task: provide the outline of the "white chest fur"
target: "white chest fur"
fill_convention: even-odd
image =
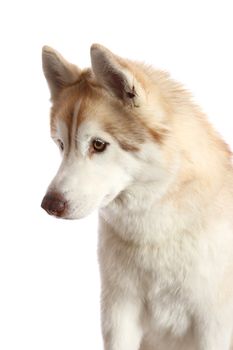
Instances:
[[[106,307],[113,302],[117,295],[124,299],[129,295],[134,304],[139,304],[142,323],[145,332],[162,335],[169,334],[177,339],[188,333],[195,319],[195,327],[199,322],[199,315],[205,324],[205,317],[213,319],[211,315],[216,313],[216,308],[229,293],[231,284],[225,276],[231,269],[233,265],[231,249],[233,242],[232,229],[224,217],[218,205],[214,205],[208,208],[200,201],[196,201],[192,200],[185,203],[185,211],[171,203],[150,205],[148,200],[143,202],[140,207],[126,208],[130,210],[119,210],[119,206],[113,205],[100,211],[100,230],[99,253],[102,281],[102,288],[105,299]],[[226,281],[224,287],[222,282],[224,277]],[[231,310],[232,304],[227,308]]]
[[[141,303],[143,323],[148,329],[153,328],[158,329],[159,332],[165,332],[169,331],[175,335],[179,336],[185,333],[190,325],[190,316],[188,302],[190,291],[190,274],[193,274],[193,264],[195,257],[195,243],[191,237],[181,235],[175,236],[170,230],[171,238],[165,236],[162,241],[160,235],[160,231],[156,237],[156,231],[155,224],[151,225],[147,217],[139,222],[128,215],[127,217],[118,217],[115,222],[113,218],[110,224],[106,221],[107,217],[100,219],[100,231],[99,254],[103,284],[110,280],[112,283],[112,288],[116,287],[123,294],[129,293],[135,300],[139,300]],[[127,240],[125,239],[126,231],[123,230],[127,230]],[[117,233],[113,231],[115,226]],[[148,239],[154,235],[154,239]],[[174,233],[177,227],[174,226]]]

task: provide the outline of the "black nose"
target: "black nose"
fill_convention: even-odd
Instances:
[[[46,210],[48,214],[53,215],[58,217],[62,217],[64,215],[67,205],[67,203],[63,196],[61,194],[52,192],[50,192],[46,194],[42,201],[41,206],[44,210]]]

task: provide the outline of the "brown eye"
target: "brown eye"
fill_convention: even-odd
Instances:
[[[59,139],[57,140],[58,144],[58,145],[61,151],[65,150],[64,149],[64,143]]]
[[[97,138],[93,140],[92,143],[92,144],[94,151],[99,152],[103,152],[105,150],[108,143],[100,139]]]

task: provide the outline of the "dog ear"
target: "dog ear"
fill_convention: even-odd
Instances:
[[[91,56],[92,68],[95,75],[100,84],[109,90],[118,98],[127,103],[133,104],[134,106],[138,106],[138,90],[140,90],[139,85],[134,76],[128,68],[128,62],[115,55],[110,51],[101,45],[97,44],[93,44],[91,47]]]
[[[66,61],[62,56],[62,55],[55,50],[45,45],[42,50],[42,62],[44,74],[47,80],[50,89],[51,95],[51,99],[54,100],[61,90],[63,88],[73,84],[78,80],[80,74],[80,70],[74,65]]]

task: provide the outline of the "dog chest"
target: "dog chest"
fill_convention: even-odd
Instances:
[[[160,247],[147,245],[143,246],[137,246],[124,241],[115,235],[108,232],[100,232],[99,253],[101,272],[103,283],[103,288],[114,289],[107,292],[114,295],[117,289],[120,293],[127,294],[133,297],[136,302],[142,303],[142,315],[143,321],[147,328],[158,329],[159,332],[170,332],[177,336],[184,334],[187,330],[190,324],[189,308],[187,300],[189,295],[185,288],[187,278],[190,268],[190,254],[185,253],[180,242],[176,242],[168,246]]]

